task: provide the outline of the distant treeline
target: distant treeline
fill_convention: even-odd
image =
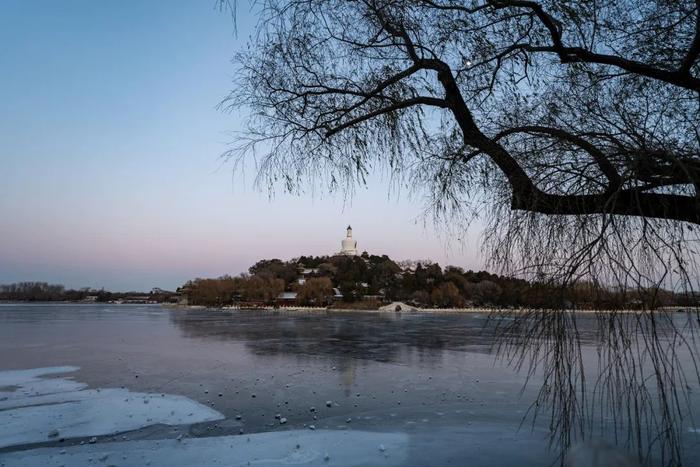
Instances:
[[[82,301],[103,302],[126,301],[143,301],[162,302],[171,301],[174,293],[155,289],[149,293],[139,292],[111,292],[101,289],[82,288],[78,289],[67,289],[62,285],[43,282],[19,282],[10,284],[0,285],[0,301],[27,301],[32,302],[39,301],[43,302],[60,301]]]
[[[328,305],[343,306],[362,301],[377,303],[401,301],[418,306],[444,308],[476,306],[543,308],[566,307],[597,309],[644,308],[687,304],[681,296],[662,290],[647,291],[643,290],[625,291],[613,290],[590,283],[582,283],[566,288],[543,281],[532,281],[480,271],[476,272],[453,266],[442,267],[429,261],[415,261],[395,262],[387,256],[368,255],[365,251],[361,256],[303,256],[287,261],[276,259],[262,260],[250,267],[248,273],[236,277],[226,276],[214,279],[194,279],[178,289],[192,305],[219,306],[238,304],[252,304],[271,305],[292,302],[299,305]]]
[[[20,282],[12,284],[0,285],[0,299],[14,301],[77,301],[85,299],[91,293],[89,289],[83,290],[67,289],[62,285],[43,282]]]

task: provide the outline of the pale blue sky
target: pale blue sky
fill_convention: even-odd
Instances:
[[[234,67],[229,61],[236,49],[244,46],[254,15],[239,10],[239,33],[234,35],[232,17],[215,9],[215,0],[163,1],[1,0],[0,11],[0,283],[24,280],[44,280],[73,286],[93,286],[119,290],[176,287],[191,277],[241,273],[258,258],[288,258],[302,254],[329,254],[338,251],[346,224],[352,223],[360,249],[398,259],[425,258],[469,268],[480,267],[475,231],[467,244],[446,246],[431,225],[421,222],[422,204],[401,196],[388,197],[388,186],[376,177],[347,204],[341,197],[278,196],[273,200],[252,188],[251,179],[243,184],[219,158],[230,138],[228,132],[238,129],[244,116],[220,113],[215,107],[230,89]]]

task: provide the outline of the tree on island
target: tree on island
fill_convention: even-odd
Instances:
[[[700,217],[697,187],[700,182],[699,75],[700,34],[696,1],[649,2],[622,0],[587,2],[484,0],[267,0],[249,48],[238,54],[239,80],[224,105],[251,112],[248,130],[229,156],[242,159],[258,148],[261,182],[296,192],[313,183],[332,189],[351,189],[380,167],[386,167],[398,182],[425,190],[436,217],[458,226],[480,215],[487,220],[486,243],[493,265],[503,270],[529,272],[565,281],[583,278],[624,283],[631,277],[641,285],[654,285],[672,275],[688,281],[688,238],[695,238]]]
[[[305,283],[298,289],[298,302],[302,305],[308,305],[323,306],[327,305],[328,299],[334,295],[332,281],[327,277],[322,277],[320,278],[311,278],[305,281]]]
[[[254,276],[258,274],[268,274],[282,279],[288,282],[297,277],[297,266],[296,264],[284,262],[278,259],[272,259],[270,260],[261,260],[257,262],[249,268],[250,275]]]
[[[432,303],[439,307],[460,307],[464,306],[464,299],[460,293],[459,289],[451,282],[445,282],[434,288],[431,294],[431,299]]]
[[[251,276],[243,282],[241,298],[246,301],[268,303],[274,303],[279,294],[285,289],[285,283],[284,279],[275,276],[271,274],[259,274]]]

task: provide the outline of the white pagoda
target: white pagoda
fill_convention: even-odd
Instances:
[[[340,254],[347,256],[355,256],[358,254],[357,245],[357,241],[352,238],[352,229],[350,225],[347,228],[346,238],[341,241],[341,249]]]

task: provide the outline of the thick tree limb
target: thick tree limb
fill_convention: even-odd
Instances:
[[[554,195],[536,191],[528,193],[528,196],[514,196],[511,205],[512,209],[516,209],[545,214],[570,215],[605,214],[612,214],[683,221],[700,225],[700,202],[696,197],[669,194],[647,193],[636,190],[626,190],[610,195],[606,194],[594,195]]]

